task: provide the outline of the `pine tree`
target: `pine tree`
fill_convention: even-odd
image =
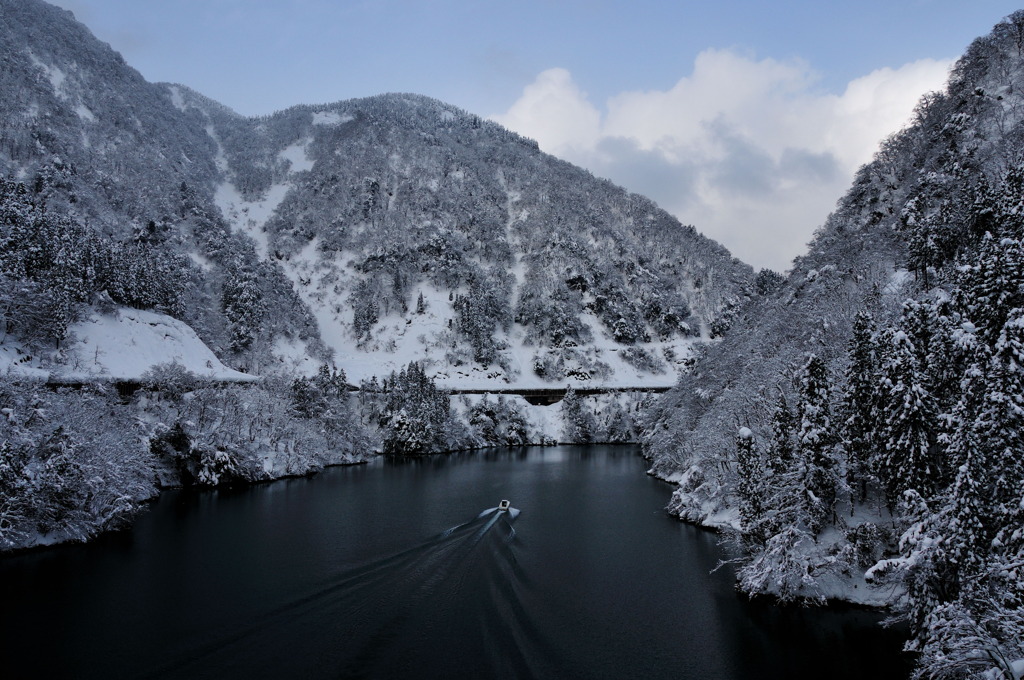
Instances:
[[[940,434],[941,440],[948,441],[952,425],[951,415],[959,400],[961,387],[960,382],[970,361],[974,340],[973,336],[967,337],[962,326],[963,320],[947,301],[936,307],[937,316],[925,363],[928,388],[933,397],[942,427]]]
[[[846,373],[846,390],[843,401],[843,409],[846,416],[844,424],[844,442],[848,457],[848,482],[852,488],[857,488],[860,501],[866,500],[871,473],[871,460],[875,445],[873,437],[877,403],[877,354],[874,342],[873,319],[869,313],[862,311],[855,317],[849,351],[850,361]]]
[[[999,535],[998,546],[1000,552],[1014,551],[1024,545],[1021,526],[1024,519],[1024,509],[1021,505],[1024,489],[1024,309],[1013,309],[999,337],[986,377],[984,398],[976,424],[979,447],[983,449],[991,479],[991,501],[993,509],[993,523]]]
[[[809,502],[809,518],[812,531],[817,534],[833,516],[838,493],[841,486],[835,456],[835,435],[831,419],[830,390],[826,364],[813,353],[808,359],[800,374],[799,397],[797,405],[797,441],[799,456],[805,462],[806,468],[804,483]]]
[[[451,409],[448,393],[437,388],[432,379],[427,376],[421,364],[413,362],[384,381],[383,389],[386,393],[385,403],[379,415],[378,424],[382,428],[384,453],[395,455],[417,455],[444,450],[448,443],[446,439],[451,423]]]
[[[379,320],[379,307],[375,290],[367,280],[363,279],[356,286],[350,299],[353,311],[353,330],[356,337],[360,341],[369,338],[373,328]]]
[[[757,448],[753,433],[749,428],[741,427],[736,436],[737,470],[739,477],[737,491],[740,501],[740,513],[741,531],[745,545],[752,546],[763,544],[766,540],[764,519],[768,497],[768,483],[764,461]]]
[[[969,233],[973,239],[979,239],[987,233],[998,231],[997,206],[998,197],[984,173],[979,173],[978,180],[973,192],[968,220]]]
[[[926,498],[934,494],[940,481],[939,467],[933,454],[934,436],[936,425],[933,401],[925,388],[913,344],[903,330],[890,330],[882,335],[881,348],[883,357],[881,370],[878,431],[874,434],[878,447],[875,469],[886,491],[890,508],[894,508],[906,490],[913,489]]]
[[[806,491],[806,481],[808,469],[803,450],[798,446],[796,420],[786,401],[785,396],[780,392],[772,417],[773,430],[771,444],[766,456],[764,471],[764,508],[761,533],[767,541],[789,527],[799,526],[806,532],[811,523],[810,514],[810,498]]]
[[[1003,237],[1020,238],[1024,229],[1024,166],[1017,164],[1011,166],[1002,179],[999,187],[995,194],[995,203],[993,211],[993,221],[997,231],[993,232],[998,236]]]
[[[939,244],[935,226],[928,221],[924,221],[915,225],[911,231],[908,246],[908,265],[925,289],[930,288],[930,270],[941,264],[942,258],[941,245]]]
[[[780,392],[772,417],[772,440],[767,462],[768,468],[772,474],[780,475],[792,469],[796,455],[796,422],[783,393]]]
[[[760,462],[752,434],[742,428],[737,437],[737,449],[739,473],[739,494],[741,498],[741,527],[744,546],[750,554],[749,560],[738,572],[739,586],[745,591],[751,593],[771,592],[784,602],[809,594],[808,587],[814,584],[811,547],[816,541],[811,497],[806,488],[808,469],[804,456],[804,449],[798,445],[796,423],[784,397],[780,395],[773,417],[773,440],[767,467]]]
[[[229,323],[231,332],[230,348],[238,353],[249,349],[260,334],[267,308],[255,274],[251,267],[237,260],[230,270],[222,292],[222,308]]]
[[[1024,249],[1018,240],[1006,237],[997,238],[987,233],[982,239],[975,257],[960,267],[954,299],[978,329],[980,339],[990,346],[994,345],[1011,310],[1015,308],[1024,308]]]
[[[975,440],[973,427],[967,427],[964,437],[965,460],[958,470],[950,492],[949,524],[946,530],[942,546],[950,564],[959,575],[955,583],[950,583],[950,589],[959,590],[959,585],[965,575],[976,576],[984,571],[992,536],[989,529],[992,525],[991,508],[991,487],[987,459],[984,449],[978,446]]]
[[[597,430],[597,424],[593,414],[585,405],[582,399],[570,385],[566,391],[561,403],[561,409],[563,421],[563,436],[566,442],[575,443],[587,443],[593,440]]]

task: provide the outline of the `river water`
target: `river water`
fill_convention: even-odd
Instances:
[[[636,448],[590,446],[505,450],[327,470],[318,476],[234,490],[166,492],[130,529],[86,545],[58,547],[0,559],[0,649],[3,677],[352,678],[780,678],[907,678],[909,669],[899,634],[878,627],[879,615],[856,610],[782,608],[736,595],[728,568],[711,573],[723,555],[716,536],[680,523],[663,513],[672,487],[646,476]],[[494,507],[506,497],[519,512],[499,513]]]

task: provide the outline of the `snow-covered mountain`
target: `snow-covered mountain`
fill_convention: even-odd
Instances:
[[[909,649],[920,652],[919,677],[1019,677],[1024,663],[1024,531],[1024,441],[1024,104],[1024,11],[1014,13],[972,44],[952,70],[947,88],[922,99],[911,125],[884,143],[783,281],[771,293],[740,308],[724,341],[707,349],[680,383],[654,406],[646,444],[655,472],[678,483],[669,510],[688,520],[734,531],[740,555],[739,587],[788,599],[843,599],[892,605],[910,626]]]
[[[214,199],[235,229],[252,236],[262,257],[277,261],[318,319],[321,335],[353,377],[364,377],[383,366],[401,366],[411,357],[425,358],[445,384],[584,382],[635,384],[673,381],[670,365],[685,357],[690,340],[707,336],[713,319],[744,294],[751,270],[647,201],[538,151],[535,144],[456,108],[415,95],[387,95],[321,107],[298,107],[259,121],[237,119],[215,106],[210,113],[210,132],[221,145],[218,161],[225,174]],[[174,88],[186,109],[190,99]]]
[[[930,94],[920,102],[913,123],[884,143],[872,162],[860,168],[851,187],[784,280],[770,283],[769,294],[753,298],[737,310],[724,341],[710,345],[658,407],[659,413],[647,446],[657,473],[676,478],[699,467],[709,472],[722,457],[734,457],[737,428],[744,427],[768,438],[774,412],[780,396],[795,405],[798,386],[795,380],[811,353],[823,359],[836,386],[836,401],[845,383],[857,313],[869,313],[879,328],[898,321],[908,300],[918,297],[947,297],[963,283],[959,277],[978,258],[985,232],[1009,238],[1019,227],[1024,197],[1022,132],[1024,128],[1024,62],[1015,35],[1024,18],[1019,12],[997,26],[993,34],[976,40],[954,68],[945,91]],[[696,495],[678,494],[676,510],[697,521],[728,511],[735,469],[721,468],[722,475]]]
[[[721,315],[750,295],[753,271],[643,198],[540,152],[535,143],[454,107],[417,95],[388,95],[321,106],[299,106],[262,119],[245,118],[183,86],[148,83],[66,12],[36,0],[0,0],[4,61],[0,73],[0,171],[33,187],[49,211],[73,215],[92,230],[180,261],[180,307],[170,312],[190,325],[225,363],[251,373],[312,372],[330,357],[355,380],[389,373],[418,358],[447,386],[559,384],[669,385],[696,339],[707,338]]]

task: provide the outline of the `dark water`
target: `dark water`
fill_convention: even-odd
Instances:
[[[856,610],[802,610],[749,602],[734,593],[730,572],[709,573],[722,555],[714,535],[680,524],[663,513],[671,488],[644,475],[644,463],[630,447],[561,447],[433,458],[407,463],[333,469],[313,478],[229,491],[165,493],[133,529],[85,546],[70,546],[0,559],[0,677],[423,678],[907,678],[899,635],[876,626],[879,616]],[[503,497],[522,511],[516,518],[492,510]]]

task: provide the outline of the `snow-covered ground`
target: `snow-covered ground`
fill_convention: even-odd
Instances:
[[[242,382],[257,380],[255,376],[244,374],[226,367],[186,323],[156,312],[121,307],[109,314],[93,310],[84,319],[70,326],[70,337],[60,355],[55,357],[39,356],[9,339],[0,344],[0,371],[21,377],[76,382],[98,379],[137,380],[150,369],[159,364],[176,363],[199,376],[221,380]]]
[[[507,346],[503,353],[510,369],[508,373],[498,366],[481,366],[471,361],[459,364],[451,360],[453,338],[458,343],[449,325],[454,316],[447,294],[429,285],[424,285],[410,295],[414,302],[422,292],[426,307],[424,313],[390,314],[382,317],[373,330],[372,339],[359,345],[351,331],[351,313],[343,299],[340,312],[336,311],[337,301],[300,287],[300,293],[316,314],[323,339],[335,352],[335,360],[353,382],[376,375],[383,376],[399,370],[412,361],[421,361],[440,387],[451,389],[519,388],[530,389],[571,386],[578,387],[670,387],[676,383],[677,373],[669,364],[661,375],[639,370],[622,359],[619,354],[624,347],[614,342],[592,316],[586,315],[583,320],[591,327],[593,342],[576,350],[593,363],[604,363],[610,368],[608,377],[596,376],[589,378],[570,377],[548,382],[533,372],[534,357],[551,351],[530,344],[529,329],[514,323],[508,334],[498,333]],[[660,358],[669,347],[679,361],[692,353],[695,340],[675,340],[638,345]]]
[[[451,329],[454,313],[447,293],[425,283],[410,292],[410,306],[414,308],[419,295],[423,296],[425,311],[419,315],[413,309],[402,315],[395,309],[383,311],[370,339],[358,342],[352,331],[352,311],[347,299],[353,278],[347,265],[353,254],[340,252],[330,261],[323,260],[317,249],[318,243],[315,239],[299,253],[282,264],[299,294],[314,313],[324,342],[334,350],[336,363],[354,384],[373,376],[383,377],[415,361],[421,361],[440,387],[451,389],[519,388],[526,389],[561,387],[669,387],[676,383],[676,365],[666,362],[664,373],[654,374],[639,370],[619,357],[624,347],[611,339],[594,316],[586,314],[582,319],[591,327],[593,342],[577,350],[591,361],[608,364],[609,376],[588,379],[569,377],[554,381],[543,381],[532,369],[534,357],[549,351],[532,345],[527,328],[515,323],[507,334],[498,333],[507,346],[503,353],[510,369],[508,373],[498,366],[481,366],[470,361],[452,360],[453,343],[461,344]],[[662,359],[667,348],[679,363],[691,354],[698,339],[679,339],[638,345]]]
[[[50,371],[45,368],[42,358],[19,342],[9,337],[0,343],[0,374],[8,375],[16,378],[38,380],[44,381],[50,377]]]
[[[293,186],[291,181],[280,182],[273,185],[259,200],[247,201],[230,179],[225,179],[217,188],[215,195],[215,202],[234,230],[245,234],[253,240],[261,258],[267,259],[269,249],[269,240],[264,226],[277,209]],[[279,157],[289,164],[289,175],[310,170],[314,167],[314,160],[308,156],[307,148],[311,140],[307,138],[289,146],[279,153]],[[207,132],[216,143],[218,149],[215,161],[217,166],[225,176],[229,177],[229,165],[222,146],[212,126],[207,126]]]
[[[316,318],[324,343],[334,351],[334,360],[354,384],[374,376],[383,377],[419,360],[441,388],[464,390],[503,388],[535,389],[567,386],[599,388],[668,387],[675,384],[678,372],[700,338],[680,339],[636,345],[635,350],[646,350],[664,369],[654,373],[637,368],[621,357],[627,347],[615,342],[596,317],[586,313],[581,319],[590,329],[593,340],[568,352],[534,346],[528,328],[516,324],[506,333],[497,328],[496,335],[504,345],[502,365],[481,366],[473,361],[466,341],[452,330],[455,320],[450,294],[423,281],[409,293],[409,311],[383,308],[369,338],[357,339],[353,331],[353,313],[349,298],[357,280],[351,267],[356,253],[334,252],[326,256],[318,250],[319,240],[314,238],[302,251],[279,263]],[[231,180],[227,159],[219,147],[216,161],[225,176],[215,193],[215,202],[234,231],[251,237],[260,256],[267,259],[270,249],[266,225],[293,186],[293,174],[313,170],[314,162],[307,153],[311,138],[304,138],[283,149],[278,156],[289,164],[289,175],[256,200],[246,200]],[[533,371],[535,360],[555,353],[562,362],[567,377],[544,380]],[[308,374],[316,370],[314,363],[302,361],[295,352],[300,348],[280,346],[272,349],[280,361]],[[508,227],[527,214],[517,207],[518,193],[508,190]],[[327,112],[314,113],[316,125],[340,125],[351,118]],[[525,265],[518,261],[511,270],[518,290],[526,276]],[[423,296],[426,311],[418,315],[414,309],[419,295]],[[212,126],[207,133],[221,146]]]
[[[892,526],[892,517],[884,506],[876,503],[857,504],[852,511],[847,501],[836,507],[837,515],[842,518],[843,530],[831,526],[814,540],[799,544],[803,549],[801,553],[788,555],[796,562],[803,560],[816,566],[813,577],[802,586],[800,596],[813,600],[841,601],[868,607],[885,608],[892,605],[900,595],[892,586],[873,583],[866,576],[867,569],[853,564],[843,550],[850,548],[849,535],[862,524],[885,528]],[[699,488],[692,492],[685,491],[692,485],[687,473],[676,473],[662,479],[679,485],[668,504],[669,512],[678,516],[684,521],[725,534],[738,534],[741,527],[739,509],[720,495],[708,498],[706,489]],[[770,588],[758,594],[780,595]]]

